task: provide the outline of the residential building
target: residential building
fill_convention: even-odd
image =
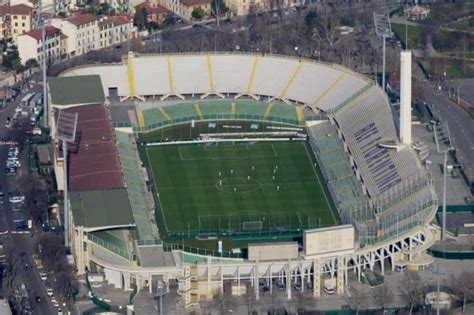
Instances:
[[[31,30],[32,28],[32,22],[33,8],[26,4],[17,4],[19,5],[7,6],[0,6],[0,23],[2,24],[1,29],[1,39],[12,39],[16,44],[18,36]]]
[[[22,64],[25,64],[27,60],[34,59],[41,63],[43,56],[42,33],[42,29],[35,29],[18,36],[18,50]],[[67,36],[62,34],[61,30],[53,26],[49,26],[45,28],[45,38],[47,62],[49,63],[53,63],[60,59],[66,53],[66,42]]]
[[[147,18],[148,22],[154,22],[158,24],[160,24],[165,20],[167,15],[171,13],[168,9],[161,5],[160,4],[149,1],[145,1],[134,6],[135,11],[137,11],[141,9],[145,9],[147,14]]]
[[[133,34],[133,19],[130,15],[122,15],[105,17],[98,21],[98,26],[99,30],[98,49],[102,48],[129,40]]]
[[[192,16],[192,12],[196,9],[200,8],[204,10],[205,16],[209,16],[211,13],[211,0],[181,0],[180,2],[179,0],[178,14],[188,20],[191,20]]]
[[[306,2],[302,0],[224,0],[226,5],[229,9],[232,14],[237,16],[249,14],[253,7],[256,11],[270,11],[274,10],[283,9],[290,7],[303,5]]]
[[[81,55],[93,50],[100,48],[98,43],[99,35],[98,21],[94,15],[78,13],[67,19],[52,19],[52,25],[60,29],[63,34],[67,36],[66,45],[66,54],[71,57]]]

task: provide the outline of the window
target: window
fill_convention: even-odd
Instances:
[[[22,27],[25,27],[25,23],[22,23]]]
[[[13,17],[13,19],[17,19],[18,18],[15,14]]]
[[[22,16],[22,20],[26,20],[26,16]]]
[[[15,21],[14,26],[17,27],[18,25],[17,21],[16,23]]]

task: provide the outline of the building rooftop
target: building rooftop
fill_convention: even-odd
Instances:
[[[131,23],[131,21],[134,19],[130,16],[125,14],[120,14],[122,15],[112,16],[108,16],[103,18],[99,21],[99,25],[109,24],[113,24],[115,26],[125,25]]]
[[[69,190],[73,192],[79,192],[112,189],[116,189],[125,187],[114,136],[109,117],[109,113],[104,105],[89,105],[85,106],[74,107],[66,109],[67,112],[78,113],[78,119],[75,143],[69,145],[68,164],[69,162],[68,173]]]
[[[126,189],[114,189],[112,190],[100,190],[88,192],[70,192],[70,198],[71,208],[75,225],[91,229],[109,228],[129,226],[135,225]]]
[[[158,4],[152,3],[148,1],[146,1],[135,5],[135,9],[145,8],[147,12],[147,14],[158,14],[171,12],[169,10],[162,6]]]
[[[52,105],[63,106],[71,105],[102,104],[105,100],[105,96],[102,87],[101,79],[99,75],[88,75],[86,76],[54,77],[48,78],[48,82]],[[83,92],[87,90],[87,94]]]
[[[187,6],[193,6],[209,4],[211,3],[211,0],[182,0],[181,3]]]
[[[33,8],[25,4],[17,4],[19,5],[7,6],[0,6],[0,16],[7,15],[7,14],[12,15],[31,15],[33,11]]]
[[[66,20],[73,24],[77,26],[86,24],[97,20],[97,18],[93,15],[92,14],[76,13],[74,16]]]
[[[63,37],[64,39],[66,35],[61,34],[61,30],[53,26],[49,26],[45,28],[45,38],[47,38],[55,36],[59,36],[63,35],[62,39]],[[42,40],[42,29],[33,29],[23,34],[31,37],[35,39],[39,42]]]

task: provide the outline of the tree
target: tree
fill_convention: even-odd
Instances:
[[[205,16],[205,12],[202,8],[198,7],[193,10],[191,15],[193,19],[200,20]]]
[[[13,50],[7,51],[7,56],[4,56],[3,61],[3,66],[4,66],[9,69],[16,71],[17,73],[20,72],[20,71],[22,67],[20,59],[18,50],[16,49],[11,49]]]
[[[41,223],[43,219],[43,216],[47,210],[49,205],[49,196],[47,186],[44,180],[40,179],[36,173],[32,174],[25,173],[19,178],[18,182],[19,186],[19,190],[27,197],[23,205],[23,208],[30,218],[36,223]]]
[[[212,16],[216,16],[216,10],[218,14],[217,15],[221,15],[227,13],[228,11],[228,9],[226,5],[225,4],[224,0],[212,0],[211,3],[211,12]]]
[[[66,258],[66,249],[63,243],[63,238],[57,235],[49,234],[42,234],[37,244],[42,244],[42,250],[40,254],[40,258],[42,261],[44,266],[55,274],[56,280],[53,285],[56,292],[66,298],[70,298],[76,289],[77,287],[74,271],[72,267],[68,262]]]
[[[172,13],[168,13],[165,18],[163,22],[163,25],[166,27],[172,26],[176,24],[177,19]]]
[[[392,290],[388,285],[384,283],[384,284],[376,288],[377,292],[375,292],[374,297],[373,295],[375,301],[374,301],[383,311],[390,304],[392,303],[394,299],[394,295]]]
[[[27,117],[23,117],[19,116],[21,117],[15,121],[12,126],[12,128],[8,131],[7,138],[12,141],[17,143],[19,150],[22,151],[24,147],[24,145],[28,137],[28,135],[31,131],[32,127],[28,118]]]
[[[464,272],[457,277],[453,278],[453,288],[456,294],[461,298],[463,302],[462,311],[464,314],[466,302],[474,297],[474,272]]]
[[[134,25],[141,31],[142,30],[146,27],[148,20],[147,15],[147,11],[145,8],[141,8],[137,10],[136,9],[133,20],[134,21]]]
[[[155,22],[154,21],[150,21],[147,25],[147,29],[150,31],[156,30],[159,29],[159,25]]]
[[[352,310],[355,310],[356,314],[357,315],[359,314],[359,311],[365,307],[367,303],[367,296],[360,290],[351,290],[351,292],[350,296],[347,296],[347,298]]]
[[[414,277],[409,276],[409,272],[405,272],[405,284],[406,282],[405,290],[403,290],[403,294],[406,300],[408,301],[410,309],[409,310],[409,314],[412,314],[414,310],[415,310],[420,306],[424,304],[424,293],[422,288],[422,284],[419,279],[414,280]]]
[[[104,2],[100,4],[99,9],[97,13],[97,15],[109,15],[109,14],[111,10],[111,5],[106,2]]]
[[[27,70],[33,68],[39,67],[38,61],[36,59],[32,58],[30,59],[28,59],[25,64],[25,70]]]
[[[317,11],[313,9],[307,13],[304,19],[305,25],[308,31],[312,34],[318,22],[319,17]]]

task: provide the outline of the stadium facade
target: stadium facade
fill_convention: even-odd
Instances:
[[[321,296],[323,279],[335,279],[337,293],[342,294],[350,272],[354,272],[360,281],[364,269],[379,266],[382,274],[386,268],[394,269],[396,265],[422,266],[432,261],[424,252],[435,240],[429,225],[437,210],[437,199],[431,178],[425,172],[412,146],[401,142],[397,134],[398,118],[394,116],[385,93],[369,79],[340,66],[284,56],[227,53],[203,54],[137,55],[131,53],[118,64],[96,64],[70,69],[50,80],[51,128],[54,133],[54,113],[59,109],[79,112],[78,142],[72,147],[69,180],[71,191],[70,238],[79,273],[89,270],[103,272],[110,283],[125,290],[146,289],[152,293],[174,280],[178,281],[179,306],[184,308],[196,306],[201,299],[207,299],[224,290],[224,281],[232,281],[238,295],[245,283],[250,283],[258,300],[260,283],[279,279],[285,282],[287,295],[291,299],[293,283],[310,283],[315,297]],[[162,243],[154,213],[156,207],[152,193],[147,187],[147,174],[140,159],[138,136],[178,123],[193,123],[197,120],[211,121],[239,119],[232,104],[231,112],[207,116],[195,105],[195,115],[173,116],[163,110],[155,122],[146,117],[142,102],[179,100],[193,102],[208,99],[244,99],[278,101],[294,107],[294,117],[273,117],[272,121],[304,129],[341,222],[340,226],[302,231],[303,247],[299,252],[297,243],[252,244],[252,250],[245,259],[192,253],[181,246],[172,246]],[[123,121],[113,118],[111,98],[118,98],[126,109]],[[253,121],[270,120],[271,104],[265,113],[248,117]],[[62,182],[61,155],[57,153],[55,164],[58,181]],[[276,255],[267,255],[269,245],[280,249],[270,251]]]

